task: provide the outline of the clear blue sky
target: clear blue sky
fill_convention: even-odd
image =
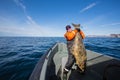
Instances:
[[[120,0],[0,0],[0,36],[63,36],[65,32],[65,26],[67,25],[71,25],[71,23],[81,24],[82,25],[81,29],[83,30],[86,35],[108,35],[114,33],[120,33]]]

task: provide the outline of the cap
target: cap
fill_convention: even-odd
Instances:
[[[70,29],[71,27],[72,26],[68,25],[66,26],[66,30]]]

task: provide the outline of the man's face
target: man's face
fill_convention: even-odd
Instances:
[[[73,30],[70,28],[66,31],[71,32]]]

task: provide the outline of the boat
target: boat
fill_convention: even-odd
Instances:
[[[76,69],[76,67],[74,64],[71,70],[67,75],[67,77],[64,77],[63,70],[63,69],[66,63],[68,57],[68,53],[67,48],[65,43],[57,43],[53,45],[40,59],[36,65],[34,69],[29,78],[29,80],[120,80],[120,60],[116,58],[115,58],[105,55],[89,50],[85,50],[87,51],[87,62],[86,73],[83,75],[79,73]]]

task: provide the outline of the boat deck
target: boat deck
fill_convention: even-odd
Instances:
[[[92,59],[88,59],[87,63],[87,67],[86,74],[84,75],[80,74],[78,71],[73,69],[72,71],[71,69],[71,72],[69,76],[68,80],[74,80],[72,79],[77,80],[103,80],[104,69],[105,69],[107,65],[112,63],[113,64],[120,64],[120,62],[116,60],[111,58],[107,58],[106,56],[102,55],[97,54],[99,55],[95,57],[97,58]],[[111,80],[115,80],[120,79],[119,75],[120,76],[119,72],[120,73],[120,66],[119,69],[117,68],[111,70],[112,76],[114,75],[115,77],[116,75],[115,79],[111,78]],[[89,56],[91,55],[92,56],[90,53]],[[89,52],[88,50],[87,52]],[[119,71],[117,71],[118,69]]]
[[[105,69],[108,64],[120,64],[120,61],[113,58],[109,56],[108,56],[98,53],[88,50],[86,50],[87,52],[87,70],[85,75],[80,74],[76,69],[74,69],[75,66],[73,66],[73,68],[70,72],[68,75],[68,80],[103,80],[104,69]],[[68,55],[67,53],[67,49],[65,44],[61,44],[58,46],[62,48],[59,48],[60,50],[57,55],[56,53],[55,56],[54,61],[57,63],[59,63],[55,61],[57,61],[63,60],[61,61],[62,63],[62,71],[63,73],[63,69],[66,63]],[[119,78],[120,74],[117,72],[120,72],[120,71],[120,67],[119,69],[117,68],[119,67],[115,68],[112,70],[111,71],[116,73],[115,74],[116,78],[116,79],[120,79],[120,76]],[[119,70],[119,71],[114,72],[116,71],[114,70],[116,69]],[[58,60],[58,57],[61,57],[60,60]],[[111,80],[113,80],[112,77]],[[112,76],[114,75],[113,73]],[[57,65],[56,67],[58,67]]]

